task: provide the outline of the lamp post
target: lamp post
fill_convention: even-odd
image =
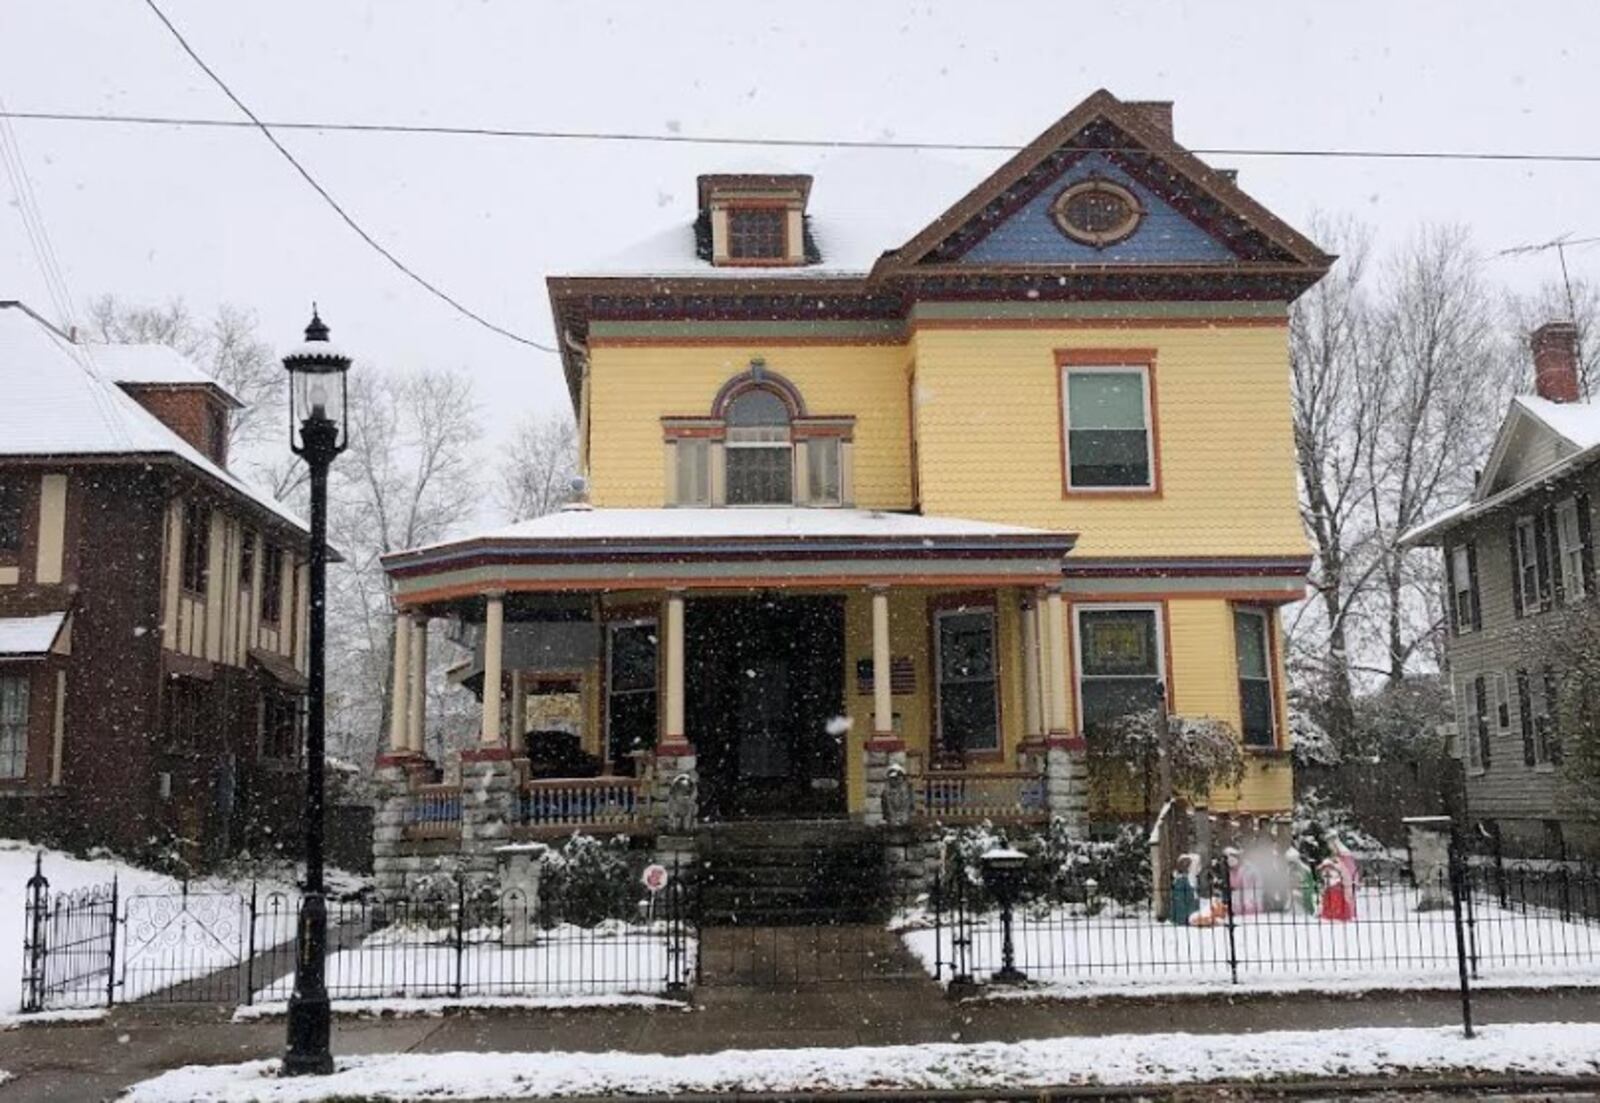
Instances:
[[[324,885],[325,615],[326,573],[327,479],[332,460],[346,448],[348,436],[346,375],[351,361],[329,342],[329,330],[313,308],[313,317],[305,332],[305,341],[282,360],[290,381],[290,447],[308,466],[311,496],[309,564],[309,610],[307,693],[305,846],[306,873],[298,922],[294,989],[288,1002],[287,1044],[282,1071],[287,1075],[328,1074],[332,1072],[330,1003],[326,988],[327,911]]]
[[[993,982],[1003,984],[1020,984],[1026,981],[1026,975],[1016,967],[1013,934],[1013,909],[1021,889],[1022,874],[1026,861],[1026,854],[1006,846],[985,851],[980,857],[985,885],[1001,905],[1002,939],[1002,967],[991,975]]]

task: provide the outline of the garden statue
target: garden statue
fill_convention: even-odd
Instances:
[[[902,826],[910,822],[914,809],[914,797],[911,785],[904,766],[894,762],[887,769],[882,798],[883,821],[890,826]]]
[[[1347,895],[1343,867],[1336,857],[1329,857],[1322,860],[1318,865],[1322,886],[1321,906],[1320,915],[1322,919],[1343,922],[1354,918],[1351,896]]]
[[[1199,908],[1197,881],[1195,870],[1199,860],[1195,853],[1184,853],[1175,860],[1170,892],[1169,919],[1175,925],[1187,925]]]
[[[1353,919],[1357,918],[1356,903],[1356,891],[1359,881],[1359,870],[1354,855],[1337,836],[1330,836],[1329,843],[1331,857],[1339,866],[1341,878],[1340,883],[1345,899],[1345,908],[1348,918]]]
[[[670,784],[667,800],[667,828],[670,832],[682,834],[692,832],[695,827],[697,816],[697,787],[694,777],[686,773],[678,773]]]
[[[1316,872],[1309,866],[1295,848],[1291,847],[1285,851],[1284,856],[1291,875],[1297,883],[1300,891],[1299,898],[1300,911],[1307,915],[1316,915],[1318,910],[1319,885]]]

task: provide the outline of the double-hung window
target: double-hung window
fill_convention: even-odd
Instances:
[[[752,389],[736,397],[728,406],[725,448],[726,496],[728,505],[787,505],[793,503],[793,452],[788,408],[778,395],[769,390]]]
[[[29,682],[26,676],[0,676],[0,779],[16,780],[25,777],[28,742],[29,701]]]
[[[653,619],[610,623],[607,627],[607,710],[606,715],[608,760],[615,769],[626,772],[631,765],[630,752],[647,751],[656,745],[658,730],[657,693],[657,664],[658,644],[657,623]]]
[[[1068,491],[1125,490],[1153,490],[1155,485],[1149,369],[1146,365],[1070,366],[1063,367],[1064,423]]]
[[[987,607],[964,606],[936,611],[935,659],[938,676],[938,733],[942,749],[952,752],[992,752],[1000,749],[994,609]]]
[[[679,505],[706,505],[710,503],[710,443],[706,438],[684,437],[673,443],[675,492],[674,502]]]
[[[1158,608],[1146,606],[1080,607],[1076,609],[1076,645],[1082,732],[1092,739],[1097,729],[1120,716],[1156,707],[1160,700],[1163,664]]]
[[[841,445],[838,437],[814,437],[806,443],[806,456],[808,501],[815,505],[839,505],[842,501]]]
[[[263,623],[275,625],[280,623],[282,618],[284,553],[281,547],[268,544],[263,559],[263,578],[260,597],[260,618]]]
[[[1534,519],[1530,517],[1519,517],[1515,523],[1514,543],[1516,555],[1517,584],[1521,610],[1531,611],[1539,610],[1544,586],[1539,553],[1539,532]]]
[[[1557,539],[1557,570],[1560,574],[1564,599],[1569,602],[1581,599],[1585,594],[1583,563],[1582,535],[1579,517],[1579,503],[1574,499],[1566,499],[1555,508],[1555,527]]]
[[[1450,575],[1453,622],[1458,633],[1470,631],[1478,627],[1474,599],[1474,566],[1469,545],[1461,545],[1452,549],[1450,555]]]
[[[181,561],[183,590],[201,595],[206,592],[209,574],[209,512],[196,503],[187,503],[183,509],[182,530],[182,554]]]
[[[1276,730],[1272,670],[1271,630],[1267,612],[1259,609],[1237,609],[1233,612],[1241,712],[1241,734],[1245,746],[1270,748],[1276,744]]]

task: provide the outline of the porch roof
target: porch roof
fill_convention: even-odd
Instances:
[[[1053,581],[1060,578],[1063,557],[1074,547],[1075,534],[991,523],[970,519],[872,510],[794,507],[602,509],[581,506],[465,538],[383,557],[401,603],[414,604],[496,590],[596,590],[623,587],[816,586],[849,582],[906,581],[971,585]]]

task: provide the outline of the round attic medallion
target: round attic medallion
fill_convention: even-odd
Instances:
[[[1122,185],[1100,178],[1092,178],[1074,184],[1062,191],[1051,206],[1051,213],[1059,229],[1071,239],[1099,248],[1123,240],[1134,232],[1142,219],[1144,212],[1136,196]]]

